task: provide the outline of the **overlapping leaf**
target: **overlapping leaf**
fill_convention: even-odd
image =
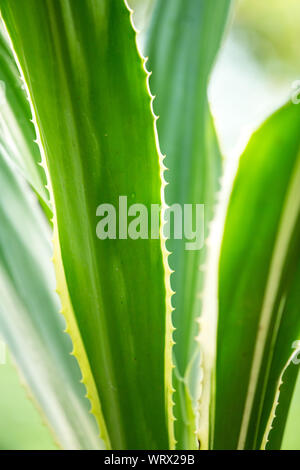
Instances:
[[[51,240],[49,227],[40,208],[26,183],[18,173],[15,166],[5,153],[0,151],[0,187],[1,191],[0,206],[0,333],[11,351],[27,386],[31,388],[31,393],[55,435],[56,442],[66,449],[95,449],[103,447],[99,438],[95,419],[88,413],[90,403],[84,398],[85,390],[80,382],[81,374],[74,358],[70,356],[71,344],[67,335],[63,333],[64,325],[63,319],[59,314],[59,303],[55,290],[54,270],[51,261]]]
[[[41,156],[38,147],[34,142],[35,136],[34,128],[31,122],[31,117],[30,108],[24,92],[22,81],[5,32],[2,22],[0,22],[0,107],[1,111],[0,116],[0,148],[6,151],[8,157],[16,164],[17,168],[30,184],[38,196],[47,214],[51,212],[49,206],[49,194],[45,187],[46,183],[46,178],[44,169],[40,166]]]
[[[209,222],[212,218],[221,170],[221,157],[208,104],[207,90],[210,73],[221,42],[231,1],[225,0],[214,2],[206,0],[157,0],[152,23],[148,36],[146,55],[150,56],[146,66],[152,73],[150,80],[151,92],[155,95],[154,110],[159,117],[157,124],[161,150],[166,156],[164,163],[168,169],[165,174],[168,185],[165,192],[167,205],[178,204],[205,204],[204,238],[207,237]],[[185,245],[187,240],[169,240],[167,246],[171,253],[169,263],[174,272],[171,277],[172,288],[176,293],[171,300],[175,308],[173,315],[173,322],[176,329],[175,334],[174,361],[176,366],[173,380],[176,391],[174,395],[176,416],[175,433],[178,449],[195,448],[199,445],[196,438],[196,411],[201,379],[199,349],[196,339],[199,327],[196,320],[201,313],[201,294],[203,286],[203,267],[206,256],[206,247],[187,252]]]
[[[278,391],[283,371],[291,359],[294,341],[299,339],[300,329],[299,302],[299,266],[300,254],[299,237],[300,223],[299,214],[300,200],[299,195],[300,173],[300,108],[290,103],[272,116],[252,137],[242,157],[230,201],[225,228],[220,264],[219,301],[219,317],[217,346],[216,399],[213,448],[221,449],[259,449],[266,441],[278,398]]]
[[[274,426],[269,435],[269,441],[266,449],[277,449],[281,448],[283,450],[295,450],[299,449],[299,429],[300,407],[300,377],[298,373],[296,384],[292,379],[293,396],[290,402],[290,406],[288,414],[284,420],[284,433],[282,434],[282,432],[279,440],[276,431],[274,436],[273,434],[276,430],[277,424],[274,419]],[[281,395],[280,396],[280,403],[278,408],[276,411],[276,420],[281,418]],[[296,363],[296,367],[290,367],[290,374],[295,373],[295,369],[299,366],[299,354]],[[285,390],[281,388],[281,394],[286,391]]]

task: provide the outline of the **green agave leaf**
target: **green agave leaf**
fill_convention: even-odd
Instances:
[[[252,137],[241,159],[230,200],[221,252],[219,282],[219,309],[216,374],[216,393],[213,447],[217,449],[258,449],[263,447],[267,440],[278,399],[278,393],[284,372],[292,358],[294,341],[299,339],[300,327],[299,304],[299,270],[300,250],[299,241],[300,221],[299,214],[300,198],[299,194],[300,174],[300,108],[290,103],[273,115]],[[289,400],[285,409],[280,415],[287,413]]]
[[[168,184],[165,191],[165,198],[168,205],[177,204],[205,204],[205,239],[207,236],[209,223],[213,215],[216,195],[219,188],[219,180],[221,173],[221,157],[208,104],[207,90],[210,73],[221,42],[231,1],[225,0],[213,1],[205,0],[157,0],[148,37],[146,53],[149,57],[147,67],[152,73],[150,80],[150,88],[155,97],[153,105],[155,113],[160,117],[157,122],[158,135],[162,151],[166,156],[164,162],[168,170],[165,174]],[[203,266],[206,258],[206,247],[193,251],[187,251],[185,247],[186,240],[168,240],[167,247],[170,252],[169,263],[174,272],[171,277],[171,287],[176,292],[172,300],[174,306],[173,321],[175,328],[174,362],[176,367],[173,378],[175,409],[175,434],[178,449],[193,449],[198,447],[196,435],[196,412],[201,382],[199,344],[196,339],[199,327],[196,321],[201,312],[201,296],[204,274]]]
[[[299,337],[300,339],[299,322],[299,309],[300,266],[299,251],[293,250],[290,251],[291,256],[296,256],[294,260],[287,261],[296,264],[295,270],[291,271],[292,277],[289,281],[288,289],[285,286],[284,299],[285,304],[282,308],[282,320],[277,335],[277,340],[270,368],[270,384],[266,391],[266,398],[263,407],[263,411],[261,420],[262,424],[259,429],[258,442],[262,442],[261,448],[275,449],[280,449],[290,406],[299,370],[299,366],[294,361],[298,356],[300,348]],[[270,403],[269,398],[273,393],[273,384],[277,379],[277,389],[273,406],[270,412]],[[299,225],[295,232],[297,238],[293,240],[296,246],[299,242],[298,231]],[[290,339],[293,333],[295,339],[290,345]],[[284,363],[284,357],[289,359]],[[286,270],[285,274],[290,275],[290,273]]]
[[[296,395],[297,399],[297,388],[295,390],[299,369],[293,362],[291,357],[290,359],[284,368],[278,384],[277,394],[274,401],[272,410],[270,414],[269,421],[265,431],[262,444],[262,448],[266,448],[268,450],[279,450],[282,446],[287,426],[288,416],[291,410],[293,396]]]
[[[41,145],[49,171],[55,208],[56,244],[55,260],[58,280],[58,290],[62,299],[63,309],[74,344],[74,353],[78,358],[98,422],[106,445],[119,449],[164,449],[169,447],[166,418],[165,387],[170,397],[170,360],[164,366],[162,359],[165,353],[167,358],[171,347],[170,316],[165,313],[166,296],[165,277],[166,254],[162,255],[160,240],[133,239],[99,240],[96,235],[96,210],[100,203],[112,203],[118,208],[119,196],[129,196],[128,204],[141,203],[149,207],[151,203],[161,204],[160,168],[145,72],[137,52],[134,33],[125,3],[115,0],[57,1],[17,0],[13,2],[0,0],[1,11],[27,84],[32,103]],[[172,435],[172,420],[168,430]]]
[[[69,337],[63,333],[64,325],[63,319],[59,314],[59,302],[55,290],[54,270],[50,260],[51,252],[50,231],[41,209],[27,184],[15,170],[15,166],[4,152],[0,152],[0,186],[1,190],[0,207],[0,333],[13,355],[25,383],[29,387],[39,409],[43,409],[43,414],[54,433],[56,442],[66,449],[100,449],[103,445],[97,435],[97,428],[95,420],[88,412],[89,404],[84,395],[84,387],[80,382],[80,372],[75,359],[70,356],[71,344]]]
[[[298,355],[296,367],[294,363],[287,371],[289,375],[288,379],[293,379],[287,382],[285,375],[283,378],[283,384],[280,390],[280,402],[276,412],[276,417],[274,421],[274,426],[269,435],[269,441],[267,445],[267,450],[281,447],[282,450],[297,450],[300,446],[299,432],[300,412],[300,376],[298,373],[297,368],[299,371],[299,355]],[[282,404],[281,396],[282,394],[287,395],[289,400],[290,406],[288,415],[284,420],[284,428],[283,437],[281,433],[279,440],[276,431],[277,427],[279,423],[277,423],[281,418],[281,402]],[[293,396],[290,401],[291,396],[290,387],[288,387],[288,390],[285,394],[285,386],[287,383],[292,383]],[[294,378],[297,373],[297,381]]]
[[[34,142],[35,136],[34,125],[30,122],[31,116],[30,107],[23,89],[24,87],[17,66],[10,48],[8,39],[1,20],[0,21],[0,149],[5,149],[9,158],[13,161],[20,172],[26,179],[39,197],[41,203],[47,214],[51,213],[49,206],[49,194],[45,187],[46,183],[46,178],[44,169],[40,166],[41,156],[38,147]]]

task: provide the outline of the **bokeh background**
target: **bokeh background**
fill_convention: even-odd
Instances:
[[[228,27],[226,37],[212,75],[209,90],[209,98],[223,153],[225,158],[232,158],[241,152],[250,135],[268,115],[291,97],[293,83],[300,78],[300,57],[299,36],[300,0],[239,0],[235,3],[232,21]],[[0,449],[57,449],[49,430],[43,423],[41,416],[29,398],[25,389],[21,384],[12,360],[6,349],[6,362],[0,366]],[[300,449],[300,435],[299,431],[300,413],[300,404],[293,400],[283,443],[283,449]],[[139,40],[141,47],[154,0],[132,0],[132,6],[138,6],[135,18],[136,25],[142,30]],[[295,396],[300,398],[300,379],[298,381]]]

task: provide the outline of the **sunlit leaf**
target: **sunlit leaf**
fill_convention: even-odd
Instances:
[[[202,220],[198,221],[198,247],[189,250],[186,245],[189,240],[169,240],[166,245],[171,252],[169,259],[170,266],[174,271],[171,277],[171,284],[175,294],[172,299],[175,310],[173,314],[173,323],[176,329],[175,333],[174,362],[176,367],[173,380],[176,391],[174,395],[175,406],[174,411],[177,420],[175,424],[175,435],[178,449],[195,448],[199,447],[196,436],[196,413],[201,377],[199,345],[196,341],[199,326],[195,320],[201,315],[201,294],[203,286],[204,266],[206,255],[206,249],[200,242],[202,228],[206,239],[209,222],[212,218],[221,172],[221,157],[208,104],[207,91],[210,74],[223,34],[231,1],[219,0],[215,2],[208,0],[157,0],[148,37],[146,55],[150,57],[147,66],[152,73],[150,80],[151,92],[156,96],[153,103],[154,111],[159,117],[157,125],[161,149],[166,156],[164,162],[168,170],[165,173],[168,184],[165,191],[167,205],[180,204],[183,211],[184,204],[204,204],[204,228]]]
[[[48,192],[45,187],[46,181],[45,170],[40,166],[41,156],[38,147],[35,142],[35,133],[31,118],[30,107],[23,88],[24,88],[16,63],[9,45],[9,41],[4,29],[2,22],[0,20],[0,149],[4,150],[8,156],[16,165],[16,167],[29,183],[37,194],[46,212],[50,214]]]
[[[300,199],[299,195],[300,173],[300,107],[289,104],[273,115],[252,137],[241,159],[228,210],[220,262],[219,315],[217,349],[216,398],[213,447],[219,449],[259,449],[264,441],[273,412],[273,408],[282,372],[294,352],[293,343],[299,339],[300,327],[299,304],[299,238],[300,222],[299,215]]]
[[[51,261],[50,229],[40,208],[26,183],[17,173],[14,165],[7,156],[0,152],[0,186],[1,190],[0,207],[0,334],[12,353],[25,383],[30,389],[34,399],[54,433],[56,441],[65,449],[91,449],[102,448],[94,418],[88,413],[89,403],[84,397],[85,393],[84,386],[79,383],[81,375],[75,360],[70,354],[72,348],[69,337],[64,333],[64,321],[59,313],[60,305],[55,290],[54,270]]]

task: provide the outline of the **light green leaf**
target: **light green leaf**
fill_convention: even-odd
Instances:
[[[159,117],[157,124],[159,139],[162,152],[167,155],[164,162],[168,170],[164,173],[168,184],[165,191],[167,205],[177,204],[204,204],[205,238],[207,237],[209,222],[213,215],[221,172],[221,157],[208,104],[207,91],[210,73],[221,42],[231,1],[219,0],[215,2],[208,0],[157,0],[147,43],[146,54],[150,58],[146,65],[152,73],[150,80],[151,92],[156,96],[153,103],[154,111]],[[176,368],[173,378],[173,383],[176,390],[174,397],[175,405],[174,412],[177,420],[175,424],[175,435],[178,449],[191,449],[199,447],[196,437],[196,412],[201,376],[199,348],[196,338],[199,327],[196,320],[201,313],[201,293],[203,288],[204,266],[206,255],[206,247],[189,252],[185,245],[188,240],[168,240],[167,247],[171,254],[169,258],[170,267],[175,271],[171,277],[171,286],[176,293],[172,299],[175,310],[173,314],[173,323],[176,329],[175,333],[174,360]]]
[[[160,240],[116,240],[110,239],[100,240],[96,237],[97,207],[102,203],[112,203],[118,208],[119,196],[128,196],[128,204],[143,203],[149,208],[151,203],[161,204],[161,188],[160,171],[145,71],[136,49],[135,36],[125,4],[115,0],[57,1],[21,0],[11,1],[0,0],[1,10],[28,87],[38,128],[41,147],[44,152],[50,176],[55,209],[56,243],[55,259],[59,290],[75,349],[102,434],[108,446],[119,449],[166,449],[168,445],[164,387],[170,388],[169,361],[164,365],[162,358],[170,350],[171,341],[166,327],[164,269],[167,255],[162,255]],[[172,434],[172,422],[169,429]]]
[[[13,355],[25,383],[30,389],[38,408],[43,410],[43,414],[54,433],[56,442],[66,449],[94,449],[102,448],[94,418],[88,413],[89,403],[84,397],[85,391],[83,385],[79,383],[81,376],[76,360],[70,356],[71,346],[70,338],[63,333],[64,321],[59,312],[59,302],[55,290],[54,270],[50,260],[51,256],[50,230],[43,214],[26,182],[15,170],[15,166],[5,154],[0,151],[0,186],[1,190],[0,207],[0,333]]]
[[[44,169],[40,166],[41,156],[38,147],[34,141],[35,137],[34,125],[30,122],[31,117],[30,108],[16,63],[10,48],[8,39],[1,20],[0,21],[0,149],[5,150],[9,158],[15,163],[16,167],[29,183],[37,194],[47,214],[51,212],[49,206],[49,194],[45,187],[46,183],[46,178]]]
[[[289,360],[282,372],[281,375],[277,393],[277,399],[273,405],[273,409],[269,417],[269,425],[265,432],[263,445],[269,450],[273,450],[280,449],[285,433],[289,432],[286,428],[287,420],[292,410],[290,410],[291,402],[297,399],[297,389],[294,391],[299,371],[299,354],[300,344],[299,340],[300,334],[297,335],[297,329],[295,329],[295,341],[290,345],[283,327],[287,330],[287,333],[294,328],[297,328],[299,313],[299,297],[300,275],[300,263],[298,260],[298,266],[292,279],[288,297],[284,308],[282,325],[278,334],[278,342],[276,346],[277,357],[274,358],[273,362],[277,366],[276,359],[279,363],[279,367],[283,367],[280,355],[284,351]],[[275,376],[279,374],[273,363],[273,368],[271,371]],[[294,241],[298,244],[298,239]]]
[[[281,450],[296,450],[300,448],[300,436],[299,432],[300,414],[300,375],[298,374],[299,368],[299,356],[296,364],[290,368],[290,372],[297,376],[297,381],[291,379],[293,394],[292,399],[290,402],[290,406],[288,414],[284,421],[284,430],[283,437],[281,433],[282,440],[277,441],[277,434],[273,435],[277,425],[276,421],[274,419],[274,427],[269,436],[269,442],[266,449],[280,448],[281,443]],[[281,418],[281,401],[276,414],[276,420]],[[281,393],[285,393],[284,389],[281,388]],[[290,400],[291,393],[287,393]],[[284,380],[283,388],[285,386],[286,380]]]
[[[300,199],[299,195],[300,175],[300,107],[289,104],[273,115],[252,137],[241,159],[229,205],[221,253],[219,281],[219,313],[217,346],[216,393],[213,447],[217,449],[260,449],[267,438],[278,398],[278,391],[284,368],[292,358],[294,341],[299,339],[300,327],[299,304],[299,270],[300,250],[299,243],[300,221],[299,215]]]

